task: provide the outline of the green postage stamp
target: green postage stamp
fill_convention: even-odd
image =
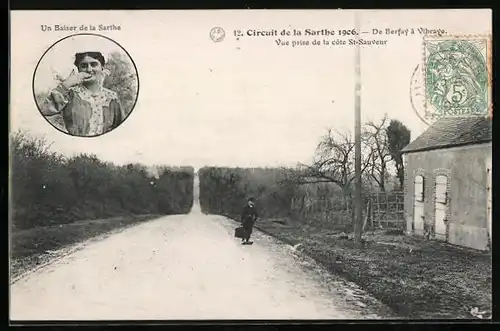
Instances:
[[[427,118],[480,116],[491,116],[491,39],[486,36],[470,36],[464,37],[442,36],[440,37],[428,37],[424,39],[424,70],[425,92],[425,114]]]

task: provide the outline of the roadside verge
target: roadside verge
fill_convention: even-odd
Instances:
[[[110,218],[106,219],[77,221],[72,223],[41,227],[37,227],[30,229],[16,231],[11,234],[10,253],[10,284],[14,283],[28,274],[41,268],[50,263],[84,247],[88,242],[92,241],[101,240],[108,236],[124,230],[129,227],[160,217],[160,215],[131,215]]]
[[[421,319],[491,319],[492,301],[492,282],[491,253],[466,249],[440,242],[417,237],[406,236],[401,233],[384,230],[366,232],[363,236],[365,241],[362,249],[353,244],[352,235],[329,229],[321,224],[299,224],[287,219],[259,221],[255,228],[288,244],[297,247],[329,271],[343,277],[352,282],[389,307],[402,318]],[[222,215],[232,219],[231,215]]]

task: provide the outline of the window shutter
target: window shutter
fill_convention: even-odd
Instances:
[[[447,196],[447,180],[448,180],[447,176],[439,175],[437,175],[435,181],[436,179],[436,186],[435,191],[436,189],[436,194],[435,199],[436,197],[436,202],[444,204],[446,204]]]
[[[424,201],[424,177],[421,175],[417,175],[416,177],[415,175],[414,186],[414,192],[415,200],[420,202]]]
[[[421,201],[423,202],[425,198],[425,178],[426,177],[422,176],[422,186],[421,197]]]

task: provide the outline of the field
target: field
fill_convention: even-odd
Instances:
[[[395,313],[404,318],[421,319],[490,318],[492,306],[491,254],[465,249],[438,242],[404,235],[398,231],[378,230],[365,233],[363,248],[355,247],[347,228],[334,230],[320,224],[306,224],[288,219],[269,219],[258,223],[258,228],[292,245],[301,244],[300,249],[320,263],[330,271],[343,276],[358,285],[392,309]]]

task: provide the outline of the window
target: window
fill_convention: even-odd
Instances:
[[[414,187],[414,191],[415,201],[422,202],[424,201],[424,177],[421,175],[417,175],[415,178]]]

